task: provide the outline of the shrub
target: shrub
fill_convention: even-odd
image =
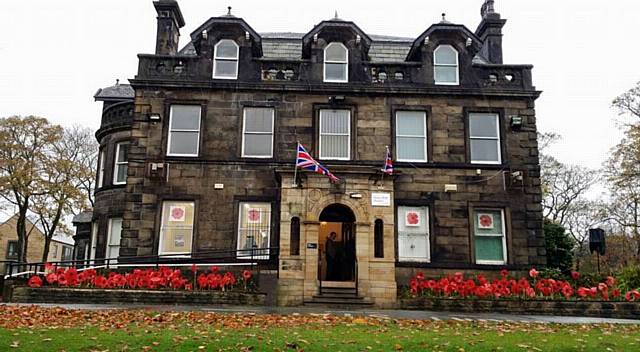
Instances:
[[[575,242],[566,232],[562,226],[545,219],[544,226],[545,244],[547,256],[547,267],[554,269],[558,269],[563,272],[571,270],[573,263],[573,249],[575,246]]]
[[[629,266],[624,268],[617,272],[618,283],[619,287],[623,290],[633,290],[640,289],[640,266],[636,265],[632,265],[634,266]]]

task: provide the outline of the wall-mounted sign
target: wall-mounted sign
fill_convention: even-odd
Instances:
[[[375,192],[371,194],[371,202],[372,206],[377,207],[387,207],[391,206],[391,193]]]
[[[417,227],[421,226],[421,217],[420,212],[412,210],[410,210],[405,213],[405,226],[410,227]]]
[[[307,243],[307,249],[316,249],[318,248],[318,244],[316,243]]]

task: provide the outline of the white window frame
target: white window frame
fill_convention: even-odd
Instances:
[[[235,80],[238,78],[239,64],[239,46],[234,40],[228,39],[223,39],[217,42],[214,48],[213,78],[218,79]],[[222,76],[216,76],[216,72],[217,64],[218,60],[225,61],[235,61],[235,73],[234,77]],[[235,58],[223,58],[217,56],[218,52],[218,46],[225,42],[229,42],[234,45],[236,49],[236,53]]]
[[[202,124],[202,107],[199,105],[176,104],[170,106],[170,113],[168,130],[167,147],[167,156],[188,157],[198,157],[200,149],[201,130]],[[173,113],[175,106],[199,106],[198,119],[197,137],[196,150],[196,154],[180,153],[171,153],[172,132],[189,132],[193,133],[197,131],[194,129],[172,129]]]
[[[451,45],[446,44],[444,45],[440,45],[435,49],[433,53],[434,71],[434,81],[436,85],[459,85],[460,78],[459,61],[459,52]],[[441,82],[437,81],[437,77],[436,70],[437,67],[456,67],[456,82]],[[436,53],[440,50],[445,47],[449,48],[455,52],[456,56],[456,64],[442,64],[438,63],[436,57]]]
[[[195,201],[185,200],[186,201],[178,200],[166,200],[161,203],[161,218],[159,238],[158,249],[158,254],[168,256],[179,258],[190,258],[194,243],[195,224],[196,206]],[[168,252],[162,250],[165,230],[166,229],[164,216],[165,212],[165,206],[171,203],[192,203],[194,211],[191,228],[191,248],[189,252]]]
[[[105,165],[106,157],[105,148],[103,147],[104,148],[100,148],[99,152],[98,169],[98,176],[96,188],[100,188],[104,186]]]
[[[243,128],[242,137],[241,156],[244,158],[261,158],[266,159],[273,158],[274,146],[275,115],[275,111],[273,108],[253,107],[245,107],[243,110]],[[267,133],[268,132],[246,132],[246,127],[247,109],[261,109],[270,110],[271,114],[271,131]],[[245,149],[246,138],[244,137],[248,134],[253,135],[265,135],[269,134],[271,137],[270,147],[270,151],[269,155],[263,155],[259,156],[246,154]]]
[[[426,240],[426,258],[408,257],[400,257],[400,244],[401,236],[424,236],[424,234],[409,234],[401,235],[398,227],[400,222],[405,220],[398,218],[397,221],[396,227],[398,234],[397,241],[396,245],[398,246],[398,262],[419,263],[431,263],[431,251],[430,242],[431,238],[430,215],[430,210],[429,206],[418,206],[398,205],[396,209],[396,216],[397,216],[401,208],[423,208],[425,212],[425,216]]]
[[[96,257],[97,242],[98,226],[98,222],[93,220],[92,225],[91,234],[90,253],[90,257],[87,259],[94,260]],[[94,265],[96,263],[90,263],[90,265]]]
[[[241,248],[241,243],[240,238],[242,231],[247,229],[241,227],[242,221],[242,211],[243,205],[248,204],[255,204],[268,205],[269,207],[268,226],[267,245],[265,248],[270,248],[272,231],[271,227],[272,223],[271,224],[272,219],[271,219],[273,208],[272,203],[266,202],[260,202],[244,201],[238,203],[238,217],[236,238],[237,246],[237,258],[269,259],[269,253],[263,254],[263,255],[256,255],[252,257],[251,253],[245,254],[247,249]],[[264,252],[260,251],[261,254]]]
[[[468,117],[469,141],[469,155],[471,163],[472,164],[498,165],[502,164],[502,147],[500,127],[500,115],[497,113],[469,113]],[[481,137],[472,135],[471,126],[471,118],[475,115],[493,116],[496,120],[496,137]],[[498,161],[473,160],[472,145],[471,140],[491,140],[496,142],[497,146],[497,151]]]
[[[120,142],[116,144],[115,157],[114,157],[113,180],[113,184],[116,185],[123,185],[127,183],[127,179],[128,177],[125,173],[125,177],[124,181],[118,181],[119,168],[123,165],[127,165],[128,163],[128,156],[126,156],[127,160],[125,161],[119,161],[118,156],[119,158],[120,150],[121,146],[126,144],[130,146],[130,142]]]
[[[352,118],[351,114],[351,110],[347,109],[319,109],[319,128],[318,132],[319,155],[319,159],[324,160],[344,160],[346,161],[351,160],[351,122]],[[342,133],[322,133],[322,119],[324,111],[344,111],[348,112],[347,121],[348,119],[348,130],[346,134]],[[323,136],[348,136],[347,151],[347,157],[331,157],[323,156],[322,139]]]
[[[508,259],[506,235],[506,222],[504,209],[479,208],[473,210],[473,216],[474,246],[474,256],[477,264],[486,265],[503,265],[507,264]],[[504,261],[483,260],[479,260],[476,255],[475,240],[476,237],[502,237],[503,257]],[[481,234],[476,233],[476,223],[478,214],[484,212],[496,212],[498,211],[500,212],[501,220],[501,225],[502,234],[489,234],[485,233]]]
[[[345,45],[340,42],[331,42],[326,46],[324,50],[323,67],[323,81],[331,83],[348,83],[349,79],[349,49]],[[343,80],[327,79],[326,72],[327,64],[343,64],[345,67],[345,79]],[[327,60],[327,49],[333,45],[338,45],[342,47],[345,51],[345,60],[343,61]]]
[[[427,123],[427,113],[424,111],[399,110],[398,110],[395,117],[396,118],[395,123],[396,123],[395,128],[396,134],[395,139],[396,137],[396,161],[401,162],[428,162],[428,146]],[[416,159],[401,159],[398,155],[398,138],[419,138],[418,136],[408,135],[400,135],[398,132],[398,113],[402,112],[418,112],[423,114],[424,118],[424,129],[423,133],[424,149],[424,160]]]
[[[108,228],[107,239],[105,249],[105,259],[111,258],[107,255],[111,252],[110,247],[112,247],[111,242],[111,238],[113,234],[113,221],[116,220],[120,220],[121,222],[121,232],[120,237],[122,234],[122,228],[123,218],[119,217],[108,218]],[[118,258],[119,256],[119,250],[121,246],[119,242],[118,246]],[[118,261],[117,259],[116,262]]]

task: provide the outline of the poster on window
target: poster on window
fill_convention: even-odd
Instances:
[[[175,235],[174,238],[174,247],[178,248],[182,248],[185,247],[185,236],[181,234],[179,235]]]
[[[260,209],[256,208],[249,208],[247,211],[247,222],[250,224],[258,224],[262,222],[262,213]]]
[[[186,219],[186,208],[183,206],[171,206],[170,209],[170,221],[173,222],[184,222]]]
[[[494,229],[494,219],[493,214],[487,213],[478,213],[477,217],[478,217],[477,221],[479,229],[488,230]]]
[[[417,227],[421,226],[421,221],[422,221],[421,217],[420,212],[414,210],[410,210],[405,213],[405,226],[410,227]]]

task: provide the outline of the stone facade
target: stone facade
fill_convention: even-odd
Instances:
[[[105,179],[113,172],[114,142],[129,140],[127,186],[112,186],[107,182],[97,193],[93,219],[98,223],[96,256],[104,255],[109,217],[123,217],[120,256],[144,256],[158,254],[163,201],[191,201],[196,205],[191,253],[238,248],[240,202],[270,203],[269,246],[279,248],[279,255],[270,261],[278,271],[278,304],[288,305],[300,304],[318,292],[320,214],[332,204],[341,204],[353,211],[358,292],[380,306],[393,306],[396,301],[396,288],[418,269],[423,271],[524,269],[545,264],[539,164],[534,103],[539,94],[531,83],[531,65],[502,65],[501,29],[505,22],[498,13],[485,13],[476,34],[463,26],[444,22],[432,26],[416,39],[369,36],[353,23],[336,19],[322,22],[305,35],[260,35],[241,19],[230,15],[212,18],[191,34],[191,42],[179,53],[172,40],[184,23],[176,1],[160,1],[157,54],[140,56],[138,76],[131,80],[131,92],[122,93],[119,85],[107,89],[121,94],[98,94],[105,103],[102,128],[96,133],[102,148],[107,151]],[[322,176],[299,171],[293,179],[297,142],[304,144],[315,158],[319,157],[319,110],[338,109],[350,111],[350,160],[319,160],[342,180],[336,186]],[[396,149],[395,117],[397,111],[418,111],[426,113],[427,160],[423,162],[394,162],[395,174],[387,177],[380,172],[385,156],[385,146]],[[418,263],[398,260],[398,206],[428,206],[429,259]],[[506,261],[500,265],[476,264],[474,244],[474,209],[500,209],[504,214]],[[168,156],[170,108],[178,103],[201,107],[198,153],[195,157]],[[274,110],[273,155],[267,158],[242,158],[243,110],[249,107],[268,107]],[[469,131],[469,114],[491,113],[498,117],[500,164],[472,164]],[[323,52],[328,43],[339,41],[348,49],[348,83],[323,83]],[[434,85],[433,51],[441,45],[451,45],[458,53],[458,85]],[[236,80],[212,79],[215,44],[223,39],[232,40],[239,46]],[[382,221],[382,257],[374,255],[375,221]],[[373,206],[372,193],[385,193],[392,199],[386,206]],[[114,107],[131,107],[132,112],[119,119],[109,116]],[[291,240],[291,219],[300,220],[300,241]],[[172,20],[172,27],[161,24]],[[162,171],[151,171],[160,164]]]

